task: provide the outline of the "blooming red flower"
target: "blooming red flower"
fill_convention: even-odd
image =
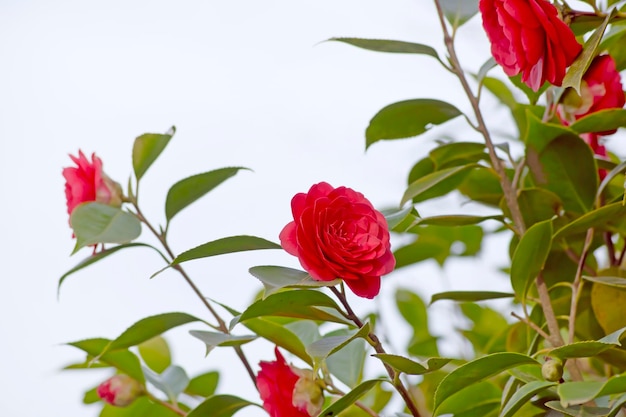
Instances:
[[[97,395],[104,401],[109,404],[120,407],[124,407],[129,405],[144,392],[139,382],[129,376],[123,374],[119,374],[112,377],[100,384],[97,388]]]
[[[275,351],[276,361],[260,361],[261,369],[256,377],[257,385],[264,408],[271,417],[310,417],[318,414],[323,404],[323,397],[321,387],[315,383],[311,377],[312,372],[299,369],[288,365],[276,346]]]
[[[626,101],[623,90],[620,73],[617,71],[614,59],[609,55],[600,55],[594,58],[582,79],[580,92],[580,96],[573,90],[568,90],[564,95],[558,108],[560,116],[565,124],[569,124],[585,116],[605,109],[618,108],[624,107]],[[609,135],[615,133],[616,130],[610,130],[596,133],[600,135]]]
[[[65,186],[65,191],[67,202],[67,210],[70,215],[77,205],[86,202],[94,201],[115,206],[120,206],[122,201],[122,196],[121,187],[104,173],[102,169],[102,160],[92,153],[91,162],[87,159],[80,149],[78,157],[70,155],[70,157],[77,166],[64,168],[62,173],[66,181]]]
[[[388,226],[384,217],[362,194],[346,187],[333,188],[330,184],[323,182],[312,186],[308,192],[296,194],[292,199],[291,204],[294,221],[287,224],[280,234],[281,245],[289,253],[298,257],[302,266],[315,280],[330,281],[338,278],[342,279],[355,294],[362,297],[372,298],[378,294],[380,289],[381,276],[390,273],[395,265],[395,259],[390,249],[390,244]]]
[[[546,0],[480,0],[479,5],[483,21],[483,26],[491,43],[491,52],[496,62],[501,65],[508,76],[513,76],[521,73],[523,82],[536,92],[547,81],[554,85],[561,85],[566,70],[583,48],[576,40],[572,31],[558,16],[557,9]]]

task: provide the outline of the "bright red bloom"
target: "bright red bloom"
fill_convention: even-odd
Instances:
[[[66,181],[65,186],[65,191],[67,202],[67,210],[70,215],[77,205],[86,202],[94,201],[115,206],[120,206],[122,201],[122,194],[120,186],[106,175],[102,169],[102,160],[92,153],[91,162],[87,159],[80,149],[78,157],[70,155],[70,157],[77,166],[64,168],[62,173]]]
[[[614,59],[609,55],[600,55],[594,58],[582,79],[580,96],[573,90],[568,90],[564,95],[559,106],[559,114],[565,124],[569,124],[587,115],[606,109],[619,108],[623,108],[626,101],[623,90],[620,73],[617,71]],[[600,135],[609,135],[615,133],[616,130],[610,130],[596,133]]]
[[[122,407],[128,406],[137,398],[143,394],[143,390],[139,382],[129,376],[123,374],[119,374],[112,377],[99,385],[97,389],[97,394],[102,400],[111,405]]]
[[[269,362],[265,361],[260,362],[260,370],[256,378],[258,391],[263,402],[264,409],[269,413],[270,417],[310,417],[318,414],[323,403],[323,398],[321,388],[313,382],[303,370],[288,365],[276,346],[275,351],[276,361]]]
[[[388,225],[383,215],[360,193],[346,187],[333,188],[330,184],[322,182],[311,187],[308,193],[298,193],[293,198],[291,204],[294,221],[287,224],[280,234],[281,245],[289,253],[298,257],[302,266],[315,280],[330,281],[338,278],[342,279],[357,296],[371,298],[377,295],[380,289],[381,276],[390,273],[395,265],[395,259],[391,251]]]
[[[480,0],[479,5],[483,21],[483,26],[491,43],[491,52],[496,62],[501,65],[508,76],[513,76],[521,73],[523,82],[536,92],[547,81],[560,87],[567,68],[581,51],[582,47],[576,40],[572,31],[558,16],[557,9],[546,0]]]

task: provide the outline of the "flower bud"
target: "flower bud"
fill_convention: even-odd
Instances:
[[[123,374],[119,374],[112,377],[99,385],[97,389],[97,395],[105,402],[114,406],[123,407],[130,405],[134,400],[143,394],[143,389],[140,383],[129,376]]]
[[[546,381],[556,382],[560,381],[563,375],[563,364],[561,360],[557,358],[547,358],[546,362],[542,366],[542,375]]]
[[[310,370],[296,368],[292,367],[293,370],[299,377],[294,387],[292,401],[293,405],[297,408],[302,409],[306,409],[309,415],[314,416],[318,415],[322,409],[324,402],[323,390],[322,387],[316,379],[314,373]]]

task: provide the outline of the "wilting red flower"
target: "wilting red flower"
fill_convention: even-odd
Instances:
[[[70,155],[70,157],[77,166],[64,168],[62,173],[66,181],[65,186],[65,191],[67,202],[67,210],[70,215],[77,205],[86,202],[94,201],[114,206],[120,206],[122,201],[122,193],[120,185],[109,178],[102,170],[102,160],[92,153],[91,162],[87,159],[80,149],[78,157]]]
[[[288,365],[276,346],[275,351],[276,361],[264,361],[260,362],[261,369],[257,376],[257,385],[264,408],[271,417],[309,417],[317,415],[322,410],[323,400],[322,388],[316,383],[310,370],[304,370]]]
[[[362,297],[372,298],[378,294],[380,289],[381,276],[390,273],[396,264],[390,246],[388,226],[384,217],[362,194],[346,187],[333,188],[330,184],[323,182],[312,186],[308,192],[296,194],[292,199],[291,204],[294,221],[287,224],[280,234],[281,245],[289,253],[298,257],[302,266],[315,280],[330,281],[338,278],[342,279],[355,294]]]
[[[583,139],[591,148],[594,154],[599,157],[603,159],[607,159],[608,157],[607,151],[604,145],[601,144],[599,135],[594,133],[587,133],[580,135]],[[606,176],[608,172],[604,169],[598,169],[598,174],[601,182]]]
[[[143,394],[143,389],[139,382],[129,376],[123,374],[119,374],[110,378],[98,386],[97,391],[97,395],[104,401],[109,404],[120,407],[124,407],[129,405],[137,398]]]
[[[620,73],[616,69],[616,65],[614,59],[609,55],[600,55],[594,58],[582,79],[580,91],[580,97],[573,89],[569,89],[562,98],[558,109],[559,113],[565,124],[569,124],[585,116],[605,109],[620,108],[624,107],[626,101],[623,90]],[[600,135],[609,135],[615,133],[615,130],[595,132]]]
[[[483,21],[483,26],[491,43],[491,52],[496,62],[501,65],[508,76],[513,76],[521,73],[523,82],[536,92],[547,81],[554,85],[561,85],[566,69],[573,61],[582,49],[571,30],[558,16],[557,9],[546,0],[480,0],[479,5]]]

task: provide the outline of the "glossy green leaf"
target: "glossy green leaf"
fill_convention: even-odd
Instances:
[[[626,332],[626,326],[596,341],[585,341],[577,342],[559,347],[551,350],[549,355],[563,360],[569,358],[592,357],[613,347],[621,346],[620,339]]]
[[[367,338],[370,332],[370,327],[369,323],[365,323],[360,329],[348,332],[345,334],[332,336],[328,336],[314,342],[306,347],[306,351],[310,356],[319,360],[324,359],[343,348],[345,346],[352,341],[358,338]]]
[[[189,382],[189,378],[182,367],[173,365],[164,370],[161,374],[157,374],[146,368],[144,368],[144,373],[147,381],[166,395],[170,402],[176,403],[178,397],[186,388]]]
[[[602,23],[585,43],[581,52],[570,66],[563,80],[562,87],[564,88],[573,87],[580,96],[580,90],[582,79],[596,54],[601,41],[608,24],[615,14],[615,9],[613,9],[606,17]]]
[[[478,83],[482,83],[488,72],[496,66],[497,64],[494,58],[490,57],[480,68],[477,74],[476,75],[476,80]]]
[[[238,336],[230,334],[220,333],[205,331],[199,331],[193,330],[189,333],[206,344],[206,356],[217,346],[239,346],[243,344],[251,342],[258,337],[254,335]]]
[[[604,407],[582,406],[577,405],[569,407],[564,407],[560,401],[548,401],[545,405],[550,408],[566,415],[574,417],[606,417],[608,412],[610,411],[609,409]]]
[[[229,167],[227,168],[222,168],[189,177],[182,180],[173,185],[169,190],[167,195],[165,207],[166,218],[168,222],[178,213],[185,208],[209,192],[228,179],[234,176],[241,170],[248,170],[248,168],[240,167]]]
[[[460,26],[478,13],[478,0],[439,0],[439,3],[447,19],[452,26],[456,27]]]
[[[400,372],[411,375],[421,375],[439,370],[453,359],[447,358],[430,358],[423,362],[417,362],[402,356],[390,354],[375,354],[371,355],[378,358],[383,362]]]
[[[374,379],[372,380],[365,381],[340,398],[329,406],[322,410],[318,416],[319,417],[332,417],[336,416],[341,412],[346,409],[357,401],[377,384],[388,380],[384,379]]]
[[[613,33],[605,37],[602,43],[601,42],[600,50],[607,51],[610,56],[614,59],[616,66],[616,70],[620,72],[626,69],[626,51],[623,47],[624,44],[626,44],[626,30],[620,30]]]
[[[99,387],[93,387],[95,388],[88,390],[90,391],[86,391],[83,397],[83,404],[92,404],[101,401],[101,399],[98,395],[97,392],[97,388]]]
[[[138,351],[145,364],[153,371],[157,373],[161,373],[171,365],[171,353],[168,345],[164,338],[160,336],[157,336],[138,344]]]
[[[562,202],[558,195],[548,190],[541,188],[529,188],[518,191],[518,204],[525,224],[527,228],[539,222],[551,219],[561,214],[563,207]],[[510,218],[510,211],[503,198],[500,203],[500,207],[506,215]]]
[[[426,306],[422,300],[417,294],[405,289],[398,289],[395,295],[396,305],[401,315],[412,328],[412,336],[407,348],[408,353],[415,356],[432,357],[439,356],[437,345],[437,339],[430,334]]]
[[[63,283],[68,276],[113,254],[119,251],[119,250],[131,247],[147,247],[153,249],[158,252],[165,261],[168,262],[166,258],[162,254],[159,250],[150,245],[142,243],[128,243],[126,244],[118,245],[98,252],[84,259],[75,266],[60,277],[59,282],[57,288],[57,296],[60,292],[60,288]]]
[[[294,333],[302,342],[303,344],[307,345],[312,343],[322,338],[320,333],[318,324],[314,321],[308,320],[295,320],[289,322],[284,325],[287,329]]]
[[[623,395],[619,397],[611,404],[611,407],[610,411],[607,415],[607,417],[614,417],[620,412],[622,408],[626,403],[626,395]]]
[[[119,407],[105,404],[99,416],[100,417],[181,417],[177,413],[152,401],[147,397],[144,396],[139,398],[127,407]]]
[[[106,350],[114,350],[126,348],[137,345],[163,333],[173,328],[189,323],[202,320],[186,313],[176,312],[171,313],[165,313],[145,318],[137,322],[131,326],[115,339],[111,343]]]
[[[483,417],[491,417],[493,412],[498,410],[500,406],[501,390],[489,381],[482,381],[468,386],[451,394],[441,405],[437,410],[433,412],[433,416],[444,415],[450,415],[466,417],[478,416]]]
[[[377,141],[407,138],[419,135],[427,131],[434,125],[438,125],[446,122],[462,114],[457,108],[450,104],[445,102],[433,99],[413,99],[392,104],[379,111],[372,119],[366,131],[366,149]]]
[[[283,288],[294,287],[298,288],[334,286],[339,284],[342,280],[322,281],[314,280],[307,272],[295,269],[277,266],[256,266],[249,269],[249,272],[255,277],[261,281],[265,288],[264,297],[268,296]]]
[[[107,347],[111,341],[103,338],[96,338],[92,339],[87,339],[67,344],[82,350],[92,357],[98,357],[98,361],[105,363],[117,369],[123,373],[141,382],[144,382],[144,375],[139,360],[135,354],[127,350],[123,350],[109,351],[101,355],[101,354]]]
[[[132,155],[133,167],[137,180],[140,180],[148,169],[155,161],[167,145],[174,134],[176,129],[173,126],[169,131],[164,134],[144,134],[136,138],[133,147]]]
[[[128,212],[122,210],[118,208],[95,202],[89,202],[78,205],[73,211],[70,217],[70,221],[76,237],[76,243],[73,253],[84,247],[100,243],[115,243],[122,244],[127,243],[137,238],[141,233],[141,224],[137,217]]]
[[[553,227],[550,219],[542,222],[537,223],[527,230],[520,240],[516,248],[512,259],[511,268],[511,281],[512,287],[515,293],[523,301],[530,286],[544,266],[551,248]]]
[[[403,226],[406,224],[411,224],[416,217],[417,219],[417,212],[412,206],[408,206],[404,208],[396,209],[382,210],[383,215],[384,215],[388,225],[389,229],[396,230],[397,227],[404,231]]]
[[[453,142],[440,145],[430,151],[429,156],[432,161],[433,161],[435,170],[439,170],[456,166],[465,165],[471,163],[475,163],[481,160],[488,160],[489,158],[484,144],[473,142]]]
[[[434,402],[434,412],[450,396],[468,386],[500,373],[510,368],[525,364],[538,364],[538,362],[528,356],[517,353],[507,352],[499,352],[476,359],[461,366],[450,373],[442,380],[435,393]]]
[[[491,168],[471,170],[465,177],[462,182],[458,185],[457,190],[470,199],[474,201],[488,205],[497,207],[502,199],[503,193],[498,174]]]
[[[171,264],[176,265],[185,262],[196,259],[244,251],[268,249],[281,249],[280,245],[259,237],[242,235],[240,236],[234,236],[223,238],[206,243],[184,252],[178,255]]]
[[[428,55],[439,60],[439,57],[435,49],[429,46],[421,44],[394,40],[372,39],[341,37],[336,38],[330,38],[329,41],[336,41],[345,43],[353,46],[372,51],[380,52],[395,53],[423,54]]]
[[[475,225],[488,220],[495,220],[501,222],[505,221],[504,220],[503,216],[499,215],[487,216],[465,215],[443,215],[439,216],[435,216],[417,219],[413,225],[424,225],[447,226],[460,226]]]
[[[583,275],[583,279],[587,281],[599,283],[604,285],[616,287],[617,288],[626,289],[626,278],[621,277],[609,276],[589,276]]]
[[[614,178],[623,173],[626,169],[626,161],[624,161],[619,164],[611,168],[609,172],[608,172],[598,188],[597,195],[596,193],[596,198],[600,198],[604,191],[609,185]]]
[[[219,379],[219,373],[216,371],[212,371],[202,374],[190,379],[189,383],[185,389],[185,393],[192,395],[198,396],[207,397],[214,395],[218,385]]]
[[[565,407],[584,404],[598,397],[626,392],[626,375],[617,375],[605,381],[583,381],[567,382],[559,385],[557,390],[562,404]]]
[[[569,127],[579,133],[595,132],[599,132],[616,129],[622,127],[626,127],[626,109],[606,109],[602,110],[596,111],[578,120]]]
[[[461,330],[461,334],[470,341],[477,355],[484,354],[489,354],[504,351],[506,347],[506,337],[509,325],[505,318],[497,311],[487,306],[482,306],[475,303],[465,302],[467,303],[460,303],[459,307],[464,316],[468,318],[471,322],[471,326],[465,330]]]
[[[440,300],[449,300],[461,302],[471,302],[503,298],[512,298],[516,294],[490,291],[447,291],[449,292],[444,292],[433,294],[431,298],[430,304]]]
[[[466,165],[450,168],[434,172],[418,179],[409,185],[402,198],[400,205],[402,206],[412,199],[428,191],[436,193],[440,189],[445,189],[448,193],[453,187],[449,187],[449,181],[453,181],[456,180],[460,182],[472,170],[483,167],[477,164]]]
[[[484,77],[483,82],[484,87],[490,92],[503,104],[512,109],[516,108],[519,105],[514,95],[504,82],[498,79],[491,77]]]
[[[337,351],[326,358],[326,365],[331,374],[347,386],[351,388],[355,387],[361,380],[363,375],[363,368],[366,356],[366,345],[365,340],[358,338],[352,340]],[[350,335],[350,331],[345,329],[340,329],[325,335],[325,337],[332,336]]]
[[[620,202],[604,206],[598,209],[592,211],[580,217],[561,228],[554,234],[554,241],[574,235],[586,233],[589,228],[605,230],[614,230],[614,226],[626,216],[626,207]]]
[[[243,312],[239,319],[240,322],[244,322],[249,319],[266,316],[278,316],[337,322],[349,324],[349,321],[338,314],[340,310],[337,304],[328,296],[320,292],[312,290],[293,290],[273,294],[261,300],[256,301]]]
[[[529,402],[534,395],[556,384],[555,382],[541,381],[532,381],[518,389],[513,395],[502,409],[498,417],[513,417],[518,410],[525,404]]]
[[[207,399],[187,414],[187,417],[230,417],[242,409],[249,406],[258,406],[258,405],[238,397],[230,395],[215,395]]]
[[[307,353],[304,345],[298,336],[294,332],[282,325],[273,321],[265,317],[260,318],[254,318],[243,321],[242,324],[259,336],[283,348],[301,359],[309,365],[313,365],[313,361]]]

